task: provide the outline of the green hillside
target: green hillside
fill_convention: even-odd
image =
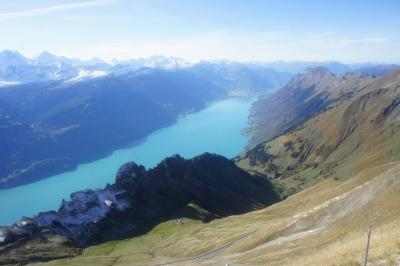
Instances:
[[[328,108],[302,123],[293,130],[273,139],[259,144],[237,158],[238,165],[251,172],[265,175],[283,185],[288,193],[291,194],[326,178],[345,179],[354,175],[364,169],[400,159],[400,107],[400,70],[396,69],[383,77],[375,79],[362,86],[350,87],[353,91],[353,95],[349,98],[341,101],[336,100]],[[316,84],[309,84],[309,86],[320,87],[320,80],[316,79]],[[299,104],[299,109],[308,103],[304,102]],[[336,94],[333,90],[330,94]]]

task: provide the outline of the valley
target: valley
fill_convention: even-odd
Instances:
[[[179,117],[202,110],[210,104],[237,94],[252,97],[264,92],[277,89],[293,75],[261,66],[255,66],[239,63],[207,63],[189,64],[175,58],[155,57],[134,61],[116,61],[112,65],[97,59],[85,61],[53,55],[45,52],[34,59],[27,58],[15,51],[0,51],[0,79],[8,85],[0,89],[0,189],[14,187],[34,182],[58,174],[74,170],[79,164],[88,163],[110,155],[115,150],[122,149],[139,142],[157,130],[174,124]]]
[[[2,189],[32,182],[60,173],[73,170],[80,163],[86,163],[109,155],[112,151],[126,147],[144,138],[156,130],[174,123],[180,115],[201,110],[211,102],[224,98],[225,91],[184,71],[170,72],[155,70],[136,73],[126,76],[100,78],[71,84],[55,82],[22,85],[0,89],[1,109],[1,129],[0,184]],[[195,79],[195,84],[190,91],[186,89]]]
[[[279,90],[271,90],[291,76],[255,66],[231,63],[213,64],[203,62],[186,69],[142,68],[124,75],[95,77],[73,83],[57,80],[3,87],[0,92],[3,145],[2,171],[11,173],[2,179],[0,194],[0,212],[4,213],[0,219],[0,264],[89,265],[213,265],[217,264],[240,265],[311,265],[358,265],[364,250],[365,231],[373,230],[372,248],[379,246],[371,251],[370,260],[388,266],[398,261],[398,210],[395,199],[399,189],[398,164],[400,159],[399,132],[399,69],[391,65],[368,66],[354,72],[336,73],[325,67],[310,68],[294,76]]]
[[[13,0],[0,3],[0,266],[400,266],[400,0],[251,0],[134,0]]]
[[[247,125],[247,118],[249,109],[253,98],[234,98],[216,102],[199,112],[186,115],[184,118],[180,118],[174,125],[158,130],[133,147],[114,151],[110,156],[88,163],[79,165],[76,170],[52,176],[37,182],[0,191],[0,201],[9,203],[0,205],[0,212],[4,214],[0,216],[0,225],[10,225],[24,216],[31,216],[43,211],[54,210],[58,209],[60,202],[64,199],[68,200],[71,193],[90,188],[102,188],[108,183],[112,183],[119,167],[126,162],[133,161],[148,168],[153,167],[166,157],[179,154],[187,159],[205,152],[213,152],[232,158],[242,151],[247,142],[247,137],[241,134],[241,130]],[[27,205],[26,201],[32,203]]]
[[[275,186],[274,193],[278,193],[284,200],[253,212],[204,221],[207,208],[192,205],[196,210],[197,216],[178,215],[180,223],[173,219],[166,220],[151,228],[148,232],[131,238],[103,243],[85,248],[80,255],[72,258],[62,259],[39,265],[136,265],[363,265],[368,231],[373,232],[369,249],[368,265],[398,265],[400,256],[399,241],[400,210],[398,204],[400,188],[399,148],[398,144],[399,112],[398,98],[400,85],[399,70],[394,70],[381,77],[345,75],[334,75],[323,69],[315,69],[294,77],[287,87],[300,94],[302,89],[313,88],[312,93],[295,104],[298,110],[306,109],[313,114],[298,120],[298,116],[287,115],[294,124],[279,135],[257,145],[235,158],[236,164],[252,174],[254,178],[267,178]],[[314,101],[314,95],[320,96],[322,91],[324,107],[317,106],[312,113],[308,108],[308,101]],[[264,99],[260,99],[252,106],[259,109]],[[270,98],[285,92],[285,87]],[[331,80],[342,80],[344,86]],[[338,84],[333,89],[330,84]]]

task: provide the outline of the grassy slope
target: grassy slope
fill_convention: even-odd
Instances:
[[[324,179],[332,177],[339,179],[349,178],[363,169],[400,159],[400,108],[396,108],[385,115],[385,111],[394,101],[400,97],[400,71],[397,70],[380,79],[365,86],[351,99],[340,103],[326,111],[307,121],[295,130],[257,146],[260,152],[269,155],[267,160],[256,160],[255,164],[250,162],[251,158],[246,153],[238,161],[238,165],[251,172],[266,174],[285,186],[290,194],[312,185]]]
[[[271,95],[259,98],[252,106],[251,110],[249,134],[250,138],[249,145],[250,147],[278,136],[287,131],[289,131],[311,117],[328,108],[334,107],[338,103],[342,102],[349,98],[367,85],[376,80],[375,78],[363,75],[360,73],[349,73],[337,75],[331,74],[327,68],[314,68],[296,76],[285,86]]]
[[[173,261],[180,258],[198,255],[223,245],[233,239],[255,229],[259,231],[235,243],[222,254],[204,261],[197,260],[180,262],[172,265],[222,265],[226,263],[236,265],[360,265],[365,245],[366,235],[370,224],[373,228],[370,261],[376,263],[380,260],[385,265],[389,265],[397,260],[400,254],[400,209],[398,205],[400,198],[400,163],[392,163],[368,169],[345,181],[332,179],[326,180],[266,209],[238,216],[233,216],[204,224],[194,220],[185,220],[183,225],[175,225],[172,221],[161,224],[144,236],[121,241],[112,242],[86,249],[81,256],[72,259],[53,262],[46,265],[152,265]]]

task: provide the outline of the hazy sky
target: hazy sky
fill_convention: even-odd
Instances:
[[[92,0],[75,1],[59,0],[0,0],[0,49],[10,49],[17,50],[28,56],[33,56],[45,50],[62,55],[88,58],[96,56],[106,59],[162,55],[182,57],[188,59],[226,59],[246,61],[299,60],[339,60],[345,62],[387,62],[400,63],[400,0],[277,0]]]

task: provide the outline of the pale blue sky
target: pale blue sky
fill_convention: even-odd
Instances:
[[[54,0],[0,0],[0,49],[12,49],[17,50],[28,56],[33,56],[45,50],[62,55],[86,58],[96,56],[106,59],[116,58],[145,57],[153,55],[175,56],[193,60],[206,59],[227,59],[245,61],[302,60],[337,60],[345,62],[400,62],[400,1],[394,0],[230,0],[86,0],[79,1]]]

